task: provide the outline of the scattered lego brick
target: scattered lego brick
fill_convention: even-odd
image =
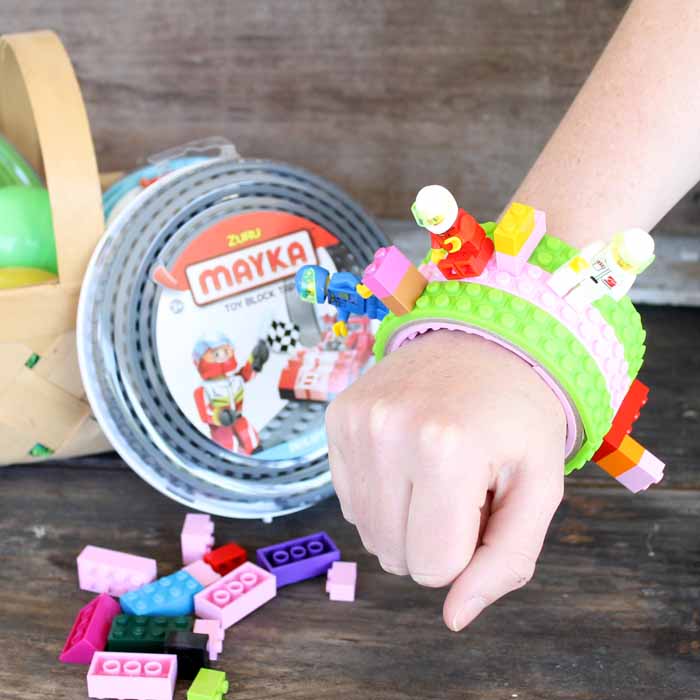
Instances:
[[[122,614],[116,616],[112,622],[106,647],[108,651],[155,653],[163,653],[167,635],[172,631],[192,631],[195,619],[191,616],[168,617],[164,616],[146,616]]]
[[[415,302],[422,293],[427,284],[427,280],[402,252],[396,246],[390,246],[376,251],[373,262],[365,268],[361,282],[392,312],[398,316],[408,313],[413,309]]]
[[[357,569],[357,564],[354,562],[347,562],[335,561],[327,572],[326,591],[329,595],[331,601],[336,601],[351,602],[355,600]]]
[[[202,558],[215,572],[221,575],[225,575],[245,562],[248,558],[246,550],[236,543],[232,542],[211,551]]]
[[[206,586],[221,578],[221,575],[213,570],[210,565],[202,560],[198,560],[182,568],[182,571],[186,571],[204,586]]]
[[[113,620],[120,610],[119,604],[107,594],[100,594],[80,610],[75,620],[59,658],[61,662],[66,663],[89,664],[95,652],[105,650],[109,630]]]
[[[175,573],[148,584],[138,589],[127,593],[121,596],[120,601],[123,612],[133,615],[166,616],[176,616],[193,614],[193,597],[205,587],[196,578],[186,571],[181,570]]]
[[[341,554],[333,541],[324,531],[307,536],[291,540],[257,550],[257,562],[265,569],[275,575],[278,588],[321,575],[326,573],[334,561],[339,561]]]
[[[225,672],[203,668],[198,673],[187,692],[187,700],[222,700],[223,696],[229,691],[229,685]]]
[[[107,593],[116,596],[132,591],[154,580],[157,575],[156,560],[94,546],[88,545],[82,551],[77,558],[79,585],[80,589],[98,593]]]
[[[201,560],[212,549],[214,542],[214,523],[209,515],[203,514],[187,513],[181,533],[181,543],[182,559],[183,565],[188,565],[197,560]]]
[[[177,659],[176,655],[129,653],[96,651],[87,674],[87,688],[89,697],[98,699],[115,698],[135,700],[172,700],[177,674]]]
[[[193,631],[198,634],[208,634],[208,641],[207,649],[210,661],[215,661],[220,653],[222,652],[225,633],[220,620],[216,619],[197,619],[194,624]]]
[[[165,641],[164,650],[166,654],[173,654],[177,656],[178,674],[179,679],[191,680],[195,677],[200,669],[208,667],[209,663],[207,648],[208,642],[208,636],[187,630],[174,630],[168,634]]]
[[[209,586],[195,596],[194,601],[196,614],[200,617],[220,620],[225,630],[276,596],[276,580],[274,575],[250,562],[247,562],[225,576],[219,581]]]

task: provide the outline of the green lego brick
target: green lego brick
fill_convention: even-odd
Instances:
[[[31,449],[28,454],[33,457],[42,457],[49,456],[54,454],[54,450],[40,443],[36,443]]]
[[[229,686],[225,672],[205,668],[201,668],[187,692],[187,700],[222,700],[222,697],[228,692]]]
[[[511,294],[475,283],[451,281],[449,282],[430,282],[410,313],[397,317],[392,314],[387,315],[378,328],[374,349],[376,360],[382,359],[388,341],[400,328],[412,323],[422,323],[434,319],[447,320],[484,329],[520,348],[549,372],[572,399],[578,408],[585,434],[581,449],[568,460],[565,469],[567,474],[582,467],[593,454],[609,429],[612,419],[610,399],[605,380],[597,365],[577,338],[557,320],[531,303]]]
[[[30,369],[31,369],[38,363],[40,359],[40,355],[36,353],[32,353],[25,363],[25,366]]]
[[[156,616],[152,617],[122,614],[114,618],[108,638],[106,650],[110,651],[127,652],[162,653],[167,635],[173,631],[192,631],[194,623],[194,616],[180,616],[176,617]]]

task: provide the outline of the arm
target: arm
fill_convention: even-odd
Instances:
[[[619,27],[570,108],[513,198],[547,212],[548,230],[578,247],[597,239],[609,240],[616,231],[632,226],[651,229],[700,178],[700,89],[700,3],[683,0],[633,0]]]

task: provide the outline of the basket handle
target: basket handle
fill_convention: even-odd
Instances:
[[[68,55],[58,36],[51,30],[0,36],[0,130],[38,172],[45,175],[50,200],[57,251],[59,284],[70,288],[80,285],[91,254],[104,229],[100,184],[93,144],[86,112],[77,80]]]

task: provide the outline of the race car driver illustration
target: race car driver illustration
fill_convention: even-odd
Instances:
[[[235,453],[252,454],[261,449],[258,433],[243,414],[244,385],[252,379],[262,368],[269,357],[269,350],[263,339],[257,342],[245,364],[239,369],[232,341],[223,332],[200,338],[193,349],[193,361],[202,379],[202,385],[195,390],[194,397],[201,420],[209,426],[212,440],[222,447]]]

